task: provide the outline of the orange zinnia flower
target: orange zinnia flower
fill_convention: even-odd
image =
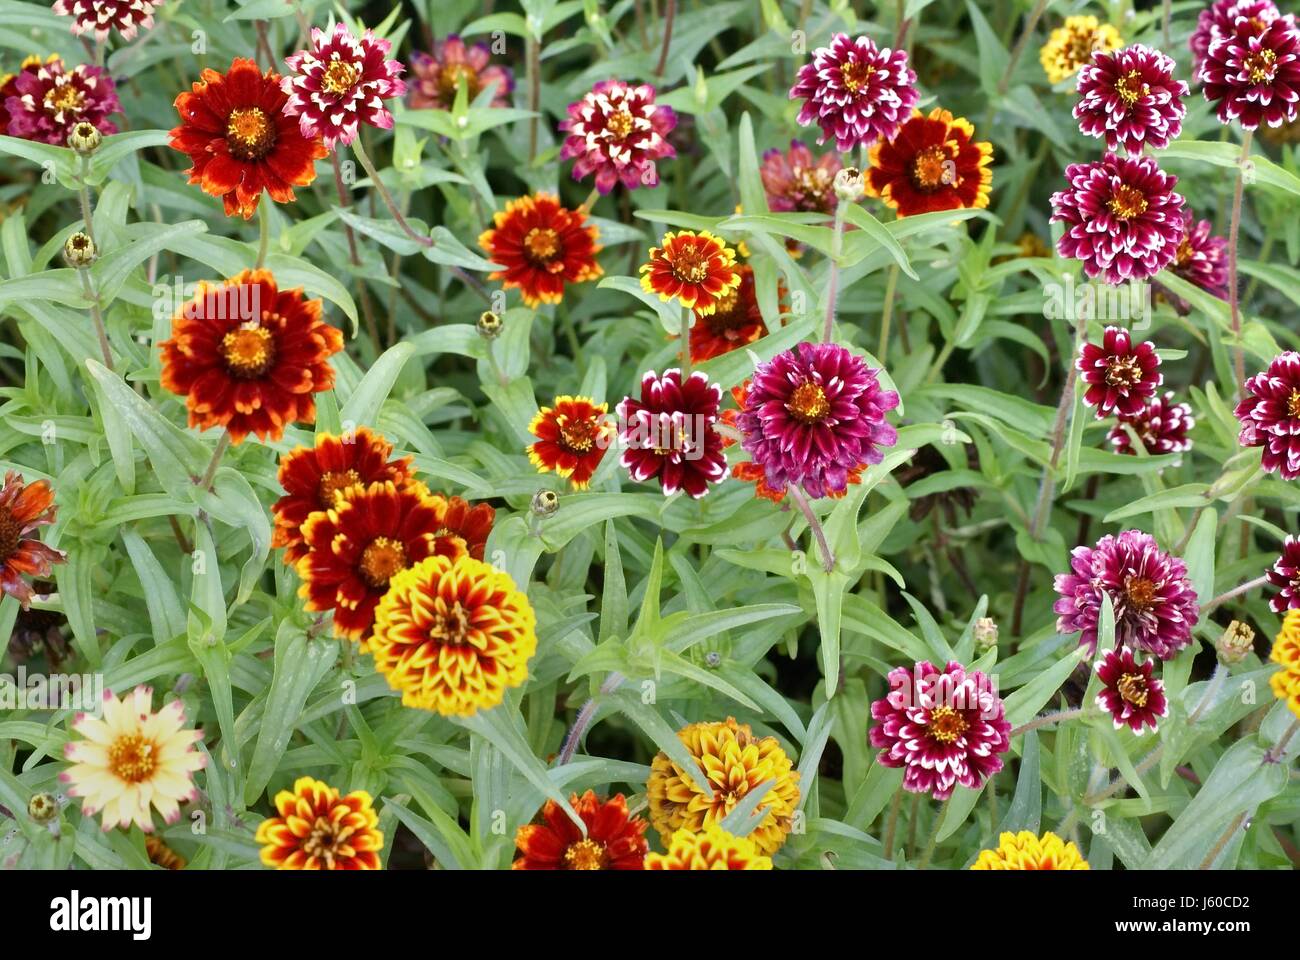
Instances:
[[[570,804],[588,829],[585,837],[557,803],[548,799],[542,810],[543,823],[521,826],[516,833],[516,844],[522,856],[514,861],[513,868],[519,870],[641,870],[649,846],[643,835],[649,825],[644,818],[629,815],[625,799],[621,794],[603,802],[589,789],[582,797],[572,793]]]
[[[225,75],[207,68],[189,93],[181,93],[174,102],[182,122],[170,132],[170,146],[190,156],[189,183],[200,185],[206,193],[223,198],[226,216],[241,215],[245,220],[252,218],[264,189],[274,201],[284,203],[295,200],[294,187],[309,185],[315,178],[315,161],[328,155],[320,137],[304,138],[297,118],[283,113],[288,97],[281,89],[281,77],[272,70],[262,74],[254,60],[235,58]]]
[[[640,268],[642,289],[649,293],[656,293],[664,302],[676,298],[685,307],[694,309],[697,315],[712,314],[726,294],[739,287],[742,278],[735,261],[736,252],[719,238],[707,232],[680,231],[664,233],[661,247],[652,247],[649,252],[649,261]]]
[[[741,278],[739,286],[722,294],[712,312],[704,313],[697,309],[695,321],[690,332],[691,359],[693,363],[703,362],[754,342],[768,333],[756,296],[754,273],[750,266],[742,264],[737,268]]]
[[[252,432],[264,440],[279,440],[288,424],[315,421],[314,393],[334,388],[334,371],[327,358],[343,349],[342,332],[321,320],[321,300],[304,300],[302,288],[281,292],[269,270],[245,271],[219,285],[200,284],[198,293],[173,316],[171,338],[160,344],[162,359],[161,384],[170,391],[186,397],[190,426],[202,429],[219,425],[228,429],[235,444]]]
[[[541,192],[508,202],[505,210],[494,215],[494,228],[486,230],[479,236],[479,244],[503,270],[491,274],[489,279],[502,281],[505,288],[519,288],[526,306],[534,308],[543,303],[561,303],[566,283],[580,283],[599,277],[604,273],[594,257],[600,249],[597,226],[586,224],[587,214],[582,209],[571,211],[561,206],[556,196]]]
[[[35,593],[22,574],[43,577],[49,574],[53,563],[65,562],[67,554],[26,535],[38,527],[53,523],[56,517],[57,507],[53,505],[54,494],[48,483],[43,480],[28,485],[17,471],[6,471],[3,487],[0,491],[0,590],[18,600],[25,611]]]
[[[685,828],[677,830],[668,841],[666,854],[649,853],[645,860],[645,870],[772,870],[772,862],[750,838],[733,836],[716,823],[711,823],[698,833]]]
[[[325,433],[316,435],[314,448],[298,447],[280,460],[278,479],[285,492],[272,507],[275,525],[271,546],[285,549],[285,563],[295,564],[307,551],[299,529],[311,513],[333,507],[336,492],[358,484],[363,486],[390,479],[401,486],[410,475],[411,456],[389,462],[393,447],[385,438],[365,427],[360,427],[352,434],[340,437]]]
[[[333,508],[311,513],[300,529],[306,552],[297,563],[297,572],[304,582],[299,591],[309,611],[334,610],[334,634],[365,642],[374,623],[375,610],[396,574],[432,555],[466,556],[465,540],[445,529],[446,500],[430,496],[423,484],[411,480],[399,488],[393,481],[380,481],[364,487],[354,486],[338,492]]]
[[[870,193],[879,197],[902,217],[928,212],[969,208],[984,208],[988,206],[992,175],[988,167],[992,160],[991,143],[974,141],[974,128],[966,119],[956,118],[947,110],[935,108],[927,116],[916,110],[891,141],[877,143],[871,150],[867,183]]]
[[[595,404],[592,399],[580,396],[560,396],[555,398],[554,407],[542,407],[529,425],[530,432],[539,439],[527,448],[530,461],[542,473],[554,470],[560,477],[569,479],[574,490],[585,490],[616,434],[616,426],[607,420],[608,404]]]
[[[358,790],[341,797],[338,790],[310,777],[302,777],[295,781],[292,791],[280,791],[274,799],[278,816],[261,821],[254,840],[263,845],[260,856],[263,865],[283,870],[373,870],[381,868],[380,855],[384,842],[370,795]]]
[[[495,510],[491,505],[482,502],[473,506],[458,496],[446,497],[435,494],[430,497],[441,518],[441,524],[434,536],[439,537],[453,535],[463,540],[469,555],[474,559],[483,560],[486,541],[494,526]]]

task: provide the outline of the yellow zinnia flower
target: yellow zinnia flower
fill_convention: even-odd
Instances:
[[[672,836],[665,854],[650,853],[646,856],[644,870],[773,870],[771,858],[762,855],[755,843],[746,837],[736,837],[716,824],[711,824],[698,834],[687,829],[677,830]]]
[[[983,849],[971,870],[1089,870],[1089,865],[1073,842],[1066,842],[1052,832],[1044,833],[1041,838],[1028,831],[1022,831],[1017,834],[1002,832],[997,849]]]
[[[341,797],[338,790],[309,776],[296,780],[292,791],[280,791],[274,799],[278,816],[261,821],[255,836],[255,841],[263,846],[259,857],[264,865],[284,870],[371,870],[381,868],[380,856],[384,843],[383,833],[377,829],[378,818],[367,792],[358,790]]]
[[[1277,698],[1286,702],[1292,712],[1300,718],[1300,610],[1288,610],[1284,618],[1282,629],[1276,637],[1270,655],[1270,660],[1282,667],[1270,677],[1270,687]]]
[[[1109,52],[1123,47],[1123,41],[1117,30],[1109,24],[1101,24],[1095,16],[1068,16],[1063,25],[1053,31],[1040,52],[1040,61],[1051,83],[1056,84],[1075,74],[1082,66],[1090,61],[1095,52]]]

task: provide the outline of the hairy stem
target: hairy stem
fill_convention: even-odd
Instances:
[[[807,498],[798,485],[792,483],[787,488],[791,498],[808,523],[818,544],[822,558],[824,570],[828,573],[834,569],[835,559],[824,533],[823,527],[813,511]]]
[[[352,147],[355,153],[391,215],[408,237],[425,247],[435,246],[435,241],[430,237],[419,234],[408,223],[400,211],[365,150],[360,136],[353,141]]]

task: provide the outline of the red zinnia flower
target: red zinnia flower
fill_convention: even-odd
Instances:
[[[812,62],[800,67],[789,98],[805,100],[797,119],[802,127],[815,122],[821,127],[820,144],[832,136],[840,153],[847,153],[856,147],[892,137],[919,99],[914,71],[909,67],[907,53],[902,50],[879,49],[869,37],[861,36],[855,40],[840,32],[833,37],[830,46],[815,49]]]
[[[481,561],[484,557],[486,541],[494,526],[495,510],[490,504],[480,503],[472,506],[459,496],[447,497],[433,493],[430,497],[442,518],[440,527],[435,533],[435,537],[455,536],[463,540],[470,557]]]
[[[478,243],[503,270],[492,273],[488,279],[503,281],[503,287],[520,289],[525,304],[533,309],[543,303],[559,304],[562,300],[566,284],[586,282],[602,275],[603,270],[594,258],[600,250],[598,228],[588,224],[585,210],[567,210],[552,193],[539,192],[507,203],[505,210],[494,214],[494,226],[480,234]]]
[[[560,477],[569,479],[574,490],[586,489],[616,434],[615,426],[607,420],[608,406],[580,396],[557,396],[552,407],[542,407],[529,425],[529,432],[539,439],[527,448],[530,461],[542,473],[554,470]]]
[[[201,283],[195,297],[179,309],[172,321],[172,337],[160,344],[162,359],[161,386],[186,398],[190,426],[202,429],[217,425],[228,429],[235,444],[252,432],[262,439],[279,440],[287,424],[315,421],[314,393],[334,388],[334,370],[328,358],[343,348],[342,332],[321,320],[321,300],[304,300],[302,288],[280,291],[270,271],[250,269],[218,285]]]
[[[718,419],[722,388],[710,383],[704,372],[696,371],[683,381],[681,371],[675,368],[666,371],[661,378],[652,370],[643,376],[640,400],[626,396],[617,409],[620,422],[619,440],[626,445],[619,463],[628,469],[632,479],[639,482],[658,477],[663,493],[670,496],[681,489],[695,499],[708,493],[709,483],[718,483],[725,477],[727,469],[721,436],[714,426]]]
[[[1238,119],[1245,130],[1255,130],[1262,122],[1273,128],[1295,119],[1300,98],[1300,34],[1291,15],[1277,17],[1271,20],[1251,19],[1238,15],[1232,30],[1212,39],[1199,72],[1206,100],[1217,105],[1218,120],[1226,124]]]
[[[52,564],[66,562],[66,554],[27,535],[37,528],[55,522],[57,508],[54,504],[54,494],[48,483],[43,480],[28,484],[18,472],[10,470],[6,472],[3,486],[0,490],[0,590],[18,600],[23,610],[27,610],[35,593],[22,575],[44,577],[50,573]]]
[[[483,88],[494,87],[489,107],[497,108],[507,107],[514,87],[513,75],[509,69],[490,64],[490,51],[486,43],[467,45],[459,36],[452,34],[435,44],[432,55],[414,50],[411,55],[411,77],[409,85],[409,106],[414,109],[452,109],[460,84],[466,83],[468,101],[472,104]]]
[[[53,57],[43,63],[27,64],[12,79],[12,91],[5,99],[4,108],[8,115],[6,135],[65,147],[70,132],[79,123],[90,123],[103,134],[116,134],[118,127],[107,117],[122,110],[113,79],[102,68],[81,64],[68,70],[59,58]]]
[[[661,246],[649,249],[649,261],[640,267],[642,289],[648,293],[655,293],[665,302],[677,298],[682,306],[695,310],[697,316],[714,313],[721,298],[741,285],[741,275],[735,263],[735,251],[719,238],[708,232],[679,231],[664,233]]]
[[[568,117],[559,124],[559,129],[568,132],[560,156],[563,160],[576,158],[572,173],[576,181],[594,173],[596,190],[605,195],[620,181],[628,191],[643,186],[658,186],[656,161],[677,156],[667,138],[678,122],[676,114],[670,107],[655,104],[655,87],[646,84],[632,85],[616,80],[601,81],[580,100],[568,106]]]
[[[742,281],[737,288],[723,294],[710,314],[696,312],[695,321],[689,333],[692,363],[700,363],[754,342],[768,333],[756,296],[754,273],[750,266],[742,264],[738,268]]]
[[[606,801],[601,801],[589,790],[580,798],[573,793],[570,804],[587,827],[586,838],[557,803],[548,799],[542,811],[543,823],[521,826],[516,833],[516,844],[522,856],[514,861],[513,869],[522,870],[640,870],[649,847],[644,834],[648,824],[644,818],[629,815],[624,796],[620,794]]]
[[[1094,53],[1092,60],[1081,67],[1077,88],[1081,98],[1072,112],[1084,135],[1105,139],[1107,149],[1114,151],[1122,146],[1129,154],[1141,154],[1144,146],[1161,150],[1179,136],[1186,109],[1180,98],[1190,92],[1186,83],[1173,77],[1176,62],[1164,53],[1142,44],[1136,44],[1113,53],[1101,51]]]
[[[1226,300],[1228,296],[1227,239],[1211,234],[1212,226],[1209,220],[1196,221],[1190,210],[1183,209],[1184,229],[1183,239],[1178,246],[1174,262],[1170,266],[1171,272],[1206,291],[1219,299]],[[1182,313],[1186,313],[1191,307],[1180,298],[1174,298]]]
[[[903,216],[943,210],[987,207],[992,176],[988,166],[992,161],[992,145],[987,142],[974,142],[974,127],[965,118],[956,118],[946,110],[936,107],[927,116],[916,110],[891,140],[878,143],[871,150],[867,183],[870,191]]]
[[[124,41],[133,39],[140,28],[149,29],[154,25],[153,14],[156,8],[162,5],[163,0],[56,0],[52,10],[57,14],[75,18],[71,28],[74,35],[79,36],[87,32],[93,32],[97,42],[104,42],[112,28],[116,28]]]
[[[1276,19],[1280,14],[1273,0],[1215,0],[1210,6],[1199,14],[1197,25],[1189,40],[1189,47],[1193,55],[1193,73],[1198,74],[1212,41],[1233,32],[1238,16],[1265,23]]]
[[[1141,663],[1136,663],[1132,649],[1126,648],[1107,650],[1095,667],[1103,686],[1094,701],[1112,716],[1115,730],[1127,725],[1140,736],[1148,725],[1153,733],[1157,730],[1158,720],[1167,716],[1169,711],[1162,681],[1154,676],[1155,660],[1150,658]]]
[[[190,156],[189,183],[201,186],[205,193],[223,198],[226,216],[240,215],[246,220],[252,218],[264,189],[275,202],[288,203],[295,199],[294,188],[309,185],[315,178],[315,161],[328,155],[319,137],[304,137],[297,122],[284,111],[287,98],[280,88],[280,77],[272,71],[261,73],[254,60],[235,58],[226,74],[204,69],[201,81],[192,84],[192,92],[179,94],[174,104],[183,122],[171,131],[170,146]]]
[[[1129,331],[1108,325],[1104,332],[1102,345],[1084,343],[1076,362],[1082,381],[1088,385],[1083,397],[1084,406],[1097,408],[1096,417],[1101,420],[1114,411],[1123,417],[1136,417],[1141,413],[1147,400],[1154,396],[1156,387],[1163,383],[1163,374],[1158,372],[1160,359],[1152,342],[1148,341],[1133,345]]]
[[[1108,439],[1118,453],[1135,455],[1129,432],[1123,428],[1127,425],[1133,429],[1146,453],[1156,455],[1189,451],[1193,445],[1188,433],[1195,425],[1191,407],[1186,403],[1174,403],[1174,392],[1168,391],[1162,397],[1152,395],[1136,415],[1119,417],[1120,422],[1109,431]]]
[[[1269,599],[1270,607],[1275,613],[1282,614],[1291,609],[1300,609],[1300,539],[1289,535],[1284,541],[1279,557],[1266,574],[1269,584],[1278,588],[1279,592]]]
[[[770,209],[775,212],[815,212],[832,214],[838,202],[833,188],[834,177],[843,168],[839,155],[831,150],[815,160],[811,151],[802,141],[792,140],[788,151],[784,153],[775,148],[764,152],[760,173]]]
[[[1246,380],[1242,398],[1233,412],[1242,425],[1238,440],[1245,447],[1263,447],[1262,465],[1265,472],[1279,472],[1283,480],[1300,478],[1300,353],[1287,351],[1275,357],[1266,371]]]

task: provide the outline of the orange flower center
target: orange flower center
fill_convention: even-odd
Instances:
[[[347,93],[355,84],[360,74],[359,69],[352,64],[338,60],[332,61],[321,76],[321,88],[325,93],[339,95]]]
[[[916,186],[923,191],[933,191],[944,185],[955,186],[955,165],[943,148],[935,144],[921,150],[912,161],[911,178]]]
[[[840,65],[841,80],[846,89],[851,93],[856,93],[867,84],[870,78],[875,72],[874,66],[856,60],[852,60]]]
[[[607,119],[606,127],[616,139],[623,140],[631,134],[634,124],[634,119],[631,113],[626,108],[622,108]]]
[[[969,725],[966,719],[953,707],[942,705],[931,710],[928,731],[934,739],[946,744],[950,744],[954,742],[967,730]]]
[[[1140,215],[1146,211],[1148,205],[1145,197],[1140,190],[1122,183],[1116,190],[1112,196],[1106,203],[1113,214],[1121,219],[1127,220]]]
[[[233,110],[227,120],[226,138],[228,147],[233,156],[246,161],[253,161],[261,159],[269,153],[276,140],[276,129],[265,113],[257,106]]]
[[[1145,707],[1148,699],[1148,690],[1145,677],[1140,674],[1124,674],[1117,683],[1117,688],[1122,699],[1138,707]]]
[[[1130,106],[1149,93],[1149,86],[1141,81],[1140,74],[1138,70],[1133,70],[1121,77],[1116,86],[1116,92],[1124,103]]]
[[[405,547],[400,541],[386,537],[378,537],[364,548],[358,568],[358,572],[363,580],[375,588],[385,587],[393,576],[407,567],[407,557]]]
[[[12,554],[16,552],[21,541],[22,525],[13,516],[9,508],[0,506],[0,565],[4,564]]]
[[[570,845],[566,850],[563,858],[564,868],[570,870],[600,870],[605,868],[607,857],[604,846],[590,838],[586,838]]]
[[[1287,410],[1290,417],[1300,419],[1300,389],[1293,389],[1289,395],[1287,401]]]
[[[84,95],[74,86],[70,82],[55,87],[45,94],[44,102],[48,111],[54,113],[58,113],[66,111],[75,112],[82,108],[84,101]]]
[[[817,422],[826,417],[830,410],[830,405],[823,388],[818,384],[809,381],[801,384],[796,388],[786,408],[798,419],[807,423]]]
[[[139,783],[151,779],[157,767],[157,747],[155,743],[138,734],[127,734],[117,738],[108,749],[108,765],[110,772],[121,780],[130,783]]]
[[[530,258],[539,263],[545,264],[551,260],[557,255],[560,245],[559,235],[553,228],[545,227],[533,227],[525,237],[524,245]]]
[[[234,376],[242,378],[253,378],[261,376],[271,367],[275,357],[275,341],[271,331],[261,326],[242,326],[226,333],[221,342],[221,351],[229,370]]]
[[[306,855],[316,857],[324,861],[327,869],[332,869],[337,855],[337,849],[342,839],[334,823],[324,816],[318,816],[314,821],[310,835],[303,842],[301,848]]]
[[[430,637],[445,645],[459,646],[467,643],[471,625],[470,613],[458,600],[453,602],[442,616],[440,621],[430,625]]]
[[[1141,382],[1143,375],[1141,367],[1136,357],[1132,355],[1108,358],[1105,379],[1108,385],[1115,387],[1131,388]]]
[[[1276,72],[1276,53],[1268,48],[1248,54],[1243,61],[1243,66],[1253,83],[1264,83],[1272,80]]]
[[[1124,585],[1126,599],[1129,605],[1136,610],[1142,612],[1149,610],[1153,605],[1156,593],[1156,585],[1149,579],[1130,576],[1126,578]]]
[[[336,492],[361,483],[361,477],[355,470],[349,469],[345,471],[333,471],[324,473],[320,479],[318,487],[318,495],[320,504],[327,508],[334,506]]]
[[[468,88],[467,93],[471,99],[478,93],[477,74],[473,67],[465,63],[453,63],[445,65],[441,68],[438,78],[439,89],[446,97],[454,99],[454,95],[462,83],[467,84]]]
[[[597,426],[591,419],[580,419],[564,418],[559,427],[561,443],[571,452],[581,454],[590,451],[594,445],[598,433]]]
[[[708,269],[709,255],[707,251],[693,246],[683,246],[669,256],[672,273],[682,282],[696,284],[706,279],[709,273]]]

